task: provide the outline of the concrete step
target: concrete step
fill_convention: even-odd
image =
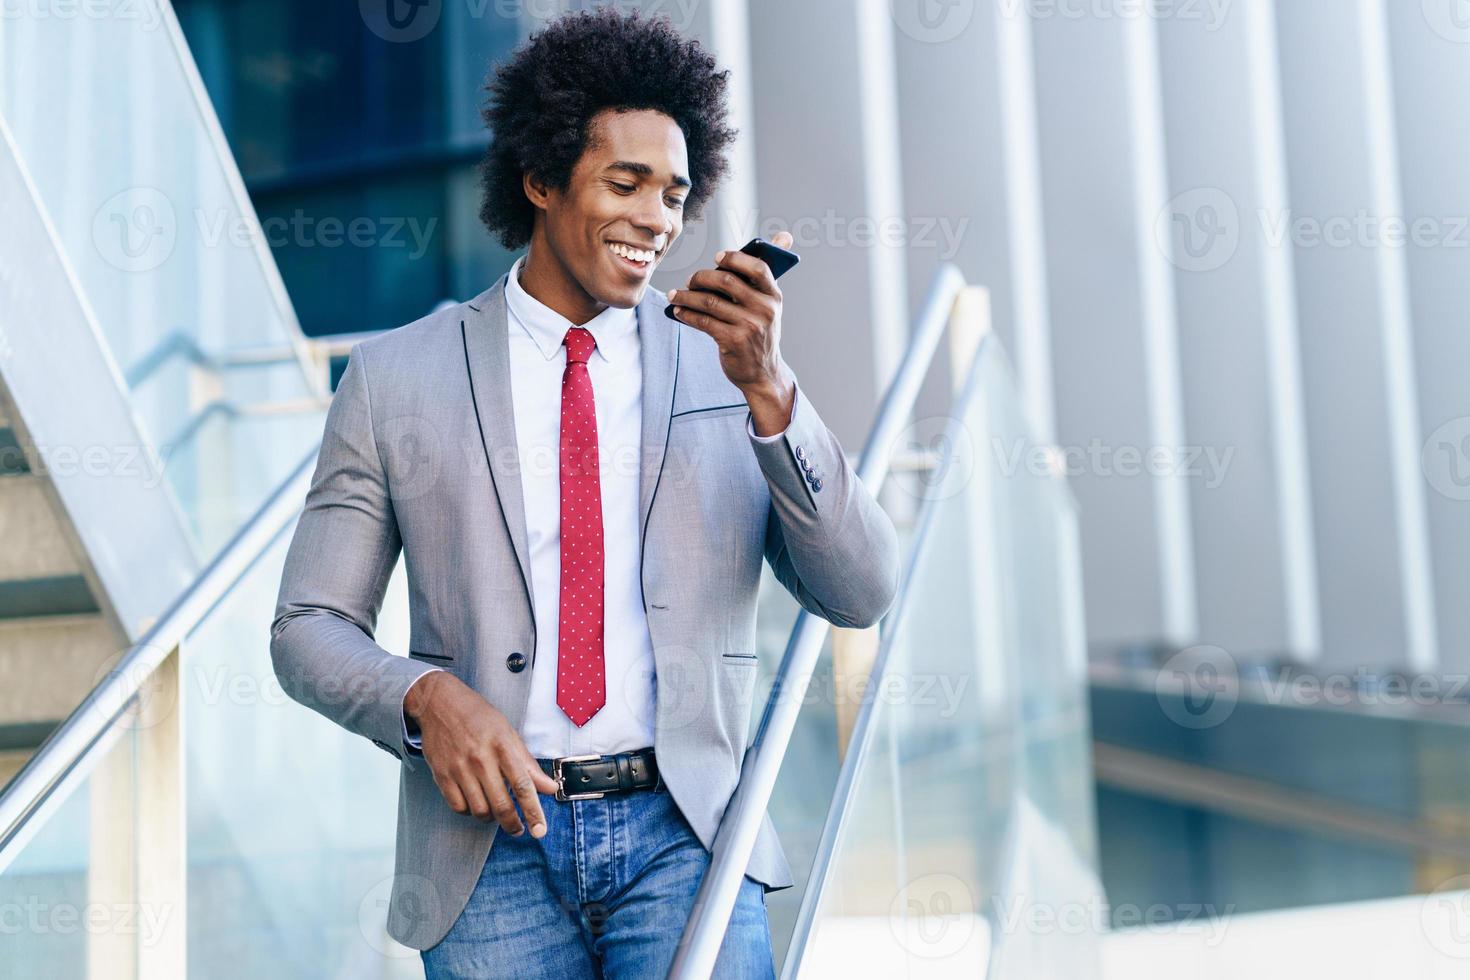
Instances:
[[[85,578],[81,574],[0,582],[0,620],[96,613],[101,611]]]
[[[105,675],[107,669],[127,646],[127,640],[115,631],[100,613],[72,615],[42,616],[0,620],[0,730],[15,733],[36,732],[65,718],[83,698]]]
[[[79,575],[81,566],[74,553],[42,477],[26,474],[0,477],[0,540],[6,543],[0,551],[0,582]]]
[[[3,789],[29,758],[32,753],[33,749],[0,750],[0,789]]]
[[[0,477],[8,477],[30,473],[28,463],[19,445],[15,431],[1,420],[0,423]]]

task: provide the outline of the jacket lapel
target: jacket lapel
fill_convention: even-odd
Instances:
[[[508,273],[467,305],[469,311],[461,322],[472,396],[481,439],[504,520],[516,554],[528,601],[535,609],[531,583],[528,540],[513,413],[508,344],[508,321],[504,290]],[[663,296],[648,288],[637,309],[643,389],[642,398],[639,511],[640,551],[665,455],[674,398],[679,349],[679,324],[663,316]]]
[[[642,365],[642,422],[641,426],[639,540],[642,554],[649,513],[665,456],[676,382],[679,350],[680,325],[663,314],[664,296],[649,287],[637,309]]]
[[[503,518],[513,544],[530,608],[535,609],[532,592],[526,522],[513,411],[508,342],[508,323],[504,292],[507,273],[484,293],[467,303],[468,311],[461,322],[471,389],[481,442],[489,466]]]

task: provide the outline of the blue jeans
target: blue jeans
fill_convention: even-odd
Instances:
[[[531,978],[635,980],[666,978],[709,856],[661,780],[654,788],[611,793],[602,798],[558,802],[551,794],[538,797],[547,820],[547,833],[541,839],[499,831],[466,908],[441,942],[421,954],[427,978]],[[772,980],[775,971],[762,884],[744,876],[713,975],[734,980]]]

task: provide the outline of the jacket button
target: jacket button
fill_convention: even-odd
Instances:
[[[807,457],[803,447],[798,444],[795,448],[794,453],[798,460],[805,462]]]
[[[508,655],[506,662],[507,668],[512,672],[521,672],[524,668],[526,664],[526,656],[522,653],[518,651]]]
[[[820,479],[816,479],[811,483],[811,487],[814,492],[820,492],[822,488],[822,482]]]

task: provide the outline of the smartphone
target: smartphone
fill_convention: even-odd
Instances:
[[[740,249],[742,253],[759,258],[767,264],[774,278],[778,279],[786,272],[800,262],[799,256],[757,236]],[[669,304],[664,311],[667,317],[674,319],[675,304]],[[729,299],[725,294],[716,290],[705,290],[716,294]]]

